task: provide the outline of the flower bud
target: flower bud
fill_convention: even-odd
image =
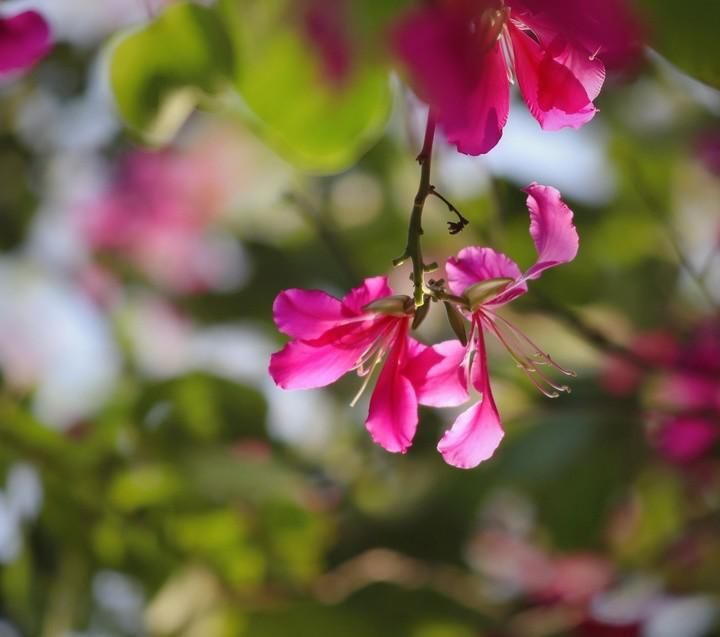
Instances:
[[[404,316],[412,314],[414,307],[414,302],[408,295],[394,295],[378,299],[362,307],[364,311],[394,316]]]
[[[444,302],[444,305],[449,323],[455,334],[463,346],[467,346],[467,338],[464,319],[455,306],[448,302]]]
[[[484,303],[499,295],[509,284],[514,280],[510,278],[495,278],[485,280],[471,286],[464,291],[463,296],[467,300],[471,311],[474,311]]]

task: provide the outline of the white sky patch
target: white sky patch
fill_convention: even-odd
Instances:
[[[33,410],[38,418],[49,426],[61,429],[92,416],[111,392],[119,372],[119,358],[108,326],[102,316],[87,298],[70,284],[37,267],[22,262],[13,264],[0,260],[0,361],[11,383],[36,388],[33,400]]]
[[[543,131],[522,103],[511,104],[509,120],[499,144],[488,154],[476,157],[461,154],[450,148],[440,154],[436,163],[439,180],[446,185],[450,194],[456,197],[467,197],[484,191],[489,186],[488,173],[509,179],[522,188],[534,181],[556,187],[568,198],[593,205],[603,204],[611,200],[615,193],[616,180],[607,151],[607,136],[601,122],[595,121],[578,130]]]

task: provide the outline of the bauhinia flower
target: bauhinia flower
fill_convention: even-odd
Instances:
[[[29,69],[41,59],[47,55],[51,48],[50,29],[45,19],[38,13],[34,11],[26,11],[7,17],[0,17],[0,75],[19,72]]]
[[[472,468],[492,456],[504,434],[490,385],[485,340],[485,331],[495,336],[538,389],[550,398],[569,388],[557,384],[542,370],[542,366],[550,366],[567,375],[573,374],[560,367],[528,337],[504,318],[497,314],[497,309],[527,292],[527,281],[539,278],[545,270],[573,260],[578,250],[579,238],[573,223],[573,213],[560,198],[560,193],[552,187],[532,184],[526,189],[530,221],[530,233],[538,254],[537,262],[523,273],[514,261],[491,248],[467,247],[447,262],[448,287],[452,293],[465,299],[469,308],[471,325],[465,366],[472,386],[481,394],[481,399],[460,415],[437,446],[447,463],[460,468]]]
[[[603,85],[607,65],[618,66],[629,61],[639,49],[640,29],[622,0],[432,0],[411,11],[398,22],[393,34],[393,49],[406,71],[412,86],[429,106],[448,140],[464,153],[474,155],[486,153],[498,143],[509,112],[509,84],[516,81],[530,111],[544,129],[576,128],[591,120],[597,110],[593,103]]]
[[[274,319],[278,329],[293,338],[283,349],[272,356],[269,371],[276,384],[284,389],[307,389],[327,386],[352,370],[365,379],[356,400],[367,385],[375,368],[383,365],[370,401],[366,426],[374,441],[388,451],[404,453],[412,443],[418,423],[418,404],[439,407],[459,405],[468,398],[460,365],[464,356],[464,349],[458,341],[446,341],[431,347],[420,343],[408,335],[415,307],[409,296],[393,295],[386,277],[373,277],[366,280],[340,300],[321,291],[295,289],[285,290],[278,295],[273,306]]]

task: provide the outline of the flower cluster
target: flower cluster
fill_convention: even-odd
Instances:
[[[153,282],[179,292],[194,292],[223,287],[225,273],[230,272],[236,260],[235,254],[213,236],[211,230],[228,198],[221,171],[217,169],[218,162],[200,146],[184,152],[137,150],[123,156],[117,172],[97,197],[79,211],[80,229],[92,249],[103,254],[116,255],[133,264]]]
[[[431,298],[453,304],[470,324],[468,337],[425,346],[408,335],[417,311],[411,297],[393,294],[385,277],[370,278],[340,300],[318,290],[287,290],[280,293],[273,306],[275,324],[293,340],[271,358],[270,375],[283,389],[306,389],[327,386],[352,370],[365,379],[361,391],[368,384],[374,369],[383,364],[370,403],[366,426],[375,442],[390,452],[405,452],[412,443],[418,423],[418,405],[441,407],[457,406],[467,401],[469,386],[479,392],[479,399],[459,415],[437,446],[447,464],[462,468],[473,468],[493,454],[504,434],[491,390],[484,333],[494,335],[538,388],[547,396],[555,397],[567,388],[554,382],[541,368],[547,365],[569,375],[520,330],[498,314],[498,309],[527,292],[527,281],[536,279],[547,269],[573,260],[577,252],[579,241],[571,211],[562,201],[557,189],[532,183],[526,190],[530,221],[530,233],[538,254],[536,263],[523,273],[512,259],[490,248],[468,247],[447,262],[447,289],[437,281],[428,292]]]
[[[707,454],[720,438],[720,322],[716,318],[699,325],[688,339],[682,341],[670,332],[658,331],[639,335],[630,346],[636,361],[631,361],[614,358],[609,361],[605,374],[605,385],[610,391],[619,395],[628,395],[642,389],[647,405],[647,418],[655,433],[654,441],[661,454],[670,461],[683,464],[699,460]]]

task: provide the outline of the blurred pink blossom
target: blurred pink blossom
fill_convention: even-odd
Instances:
[[[605,362],[601,377],[602,384],[607,391],[617,395],[627,395],[635,391],[643,379],[645,370],[654,367],[662,367],[671,365],[678,355],[678,344],[674,335],[666,330],[656,330],[637,335],[628,347],[637,360],[632,361],[620,356],[611,356]]]
[[[637,358],[637,362],[613,356],[607,362],[601,378],[606,390],[621,396],[640,391],[647,405],[647,416],[654,426],[653,440],[659,450],[669,461],[685,463],[700,459],[709,452],[720,437],[720,322],[715,317],[697,326],[691,335],[684,339],[665,330],[654,331],[636,336],[630,344],[630,350]]]
[[[52,46],[50,38],[50,29],[44,17],[35,11],[26,11],[7,17],[0,17],[0,75],[28,70],[49,53]]]
[[[552,604],[564,604],[583,607],[597,594],[608,589],[614,578],[614,569],[608,560],[598,555],[585,552],[558,553],[554,554],[543,550],[525,538],[505,531],[485,531],[474,539],[470,548],[473,561],[484,575],[539,603]]]
[[[659,449],[667,458],[680,463],[691,462],[703,457],[720,437],[720,427],[708,419],[698,416],[682,416],[664,421],[657,437],[657,444]]]
[[[699,138],[696,144],[696,152],[698,157],[709,171],[720,177],[720,130],[705,132],[701,138]]]
[[[353,63],[352,43],[347,14],[349,8],[347,0],[303,0],[299,5],[301,26],[306,38],[316,51],[322,65],[323,77],[331,86],[341,87],[351,72]]]
[[[104,192],[82,212],[81,225],[91,247],[96,251],[113,254],[132,263],[155,283],[182,292],[202,291],[222,284],[228,265],[225,258],[227,252],[212,242],[210,235],[225,202],[225,185],[216,171],[212,158],[200,152],[134,150],[122,158],[115,175]]]

